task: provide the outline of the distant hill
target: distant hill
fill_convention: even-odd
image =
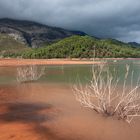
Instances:
[[[126,58],[127,57],[140,57],[140,49],[133,47],[130,45],[126,43],[121,42],[116,40],[106,39],[108,40],[100,39],[101,40],[88,36],[71,36],[51,45],[45,47],[32,50],[24,53],[23,56],[25,58],[90,58],[97,57],[102,58],[102,57],[106,58],[111,57],[122,57]]]
[[[0,20],[0,33],[5,34],[6,34],[13,37],[17,40],[33,48],[36,48],[41,46],[44,44],[50,44],[58,40],[60,40],[73,35],[80,35],[82,36],[87,35],[83,32],[77,31],[71,31],[60,28],[54,27],[49,26],[34,22],[30,21],[18,20],[16,20],[5,18],[1,19]]]
[[[140,49],[140,44],[136,42],[130,42],[127,44],[129,44],[134,47],[139,47]]]

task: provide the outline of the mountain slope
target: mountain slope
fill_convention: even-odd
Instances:
[[[139,47],[140,49],[140,44],[136,42],[130,42],[127,44],[129,44],[134,47]]]
[[[51,42],[58,40],[74,35],[80,35],[82,36],[87,35],[83,32],[77,31],[71,31],[60,28],[54,27],[49,26],[34,22],[30,21],[18,20],[9,19],[5,18],[4,19],[0,19],[0,33],[2,33],[6,34],[10,36],[13,36],[15,39],[20,41],[27,45],[32,47],[35,48],[39,47],[43,44],[47,42],[48,44]]]
[[[0,35],[0,56],[3,57],[15,57],[19,55],[25,51],[30,50],[32,49],[29,48],[19,41],[17,41],[12,37],[7,35],[1,34]]]
[[[103,57],[140,57],[140,49],[136,48],[133,47],[127,44],[119,42],[106,40],[99,40],[95,38],[87,36],[71,36],[49,46],[42,48],[35,49],[31,51],[24,53],[23,56],[25,58],[84,58]]]

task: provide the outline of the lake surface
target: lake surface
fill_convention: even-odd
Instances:
[[[93,68],[98,71],[96,64],[95,66],[89,65],[61,65],[56,66],[40,66],[39,69],[41,69],[41,67],[45,67],[45,71],[43,75],[38,80],[34,82],[30,82],[20,83],[17,80],[17,67],[0,67],[0,139],[5,140],[119,140],[140,140],[140,119],[136,118],[131,124],[127,124],[126,122],[109,117],[104,117],[89,109],[82,107],[76,100],[72,90],[72,86],[78,82],[76,81],[80,81],[83,85],[88,83],[92,78],[92,72]],[[140,75],[140,60],[119,60],[116,62],[110,61],[102,67],[105,72],[104,75],[105,75],[107,71],[119,79],[120,88],[123,83],[126,72],[126,64],[130,64],[130,68],[127,80],[127,86],[129,87],[133,80],[133,87],[138,83]]]
[[[45,74],[36,82],[41,83],[58,83],[72,84],[77,82],[77,79],[81,81],[82,83],[86,83],[90,81],[92,77],[92,72],[93,66],[96,71],[96,65],[92,66],[93,65],[58,65],[54,66],[37,66],[40,67],[45,67]],[[103,69],[105,71],[109,71],[114,77],[114,73],[119,79],[120,83],[124,81],[124,76],[126,72],[126,65],[127,63],[130,67],[128,78],[127,82],[128,81],[131,81],[132,77],[132,71],[133,73],[133,77],[135,84],[138,79],[140,75],[140,60],[118,60],[116,63],[110,60],[107,62],[109,62],[108,64],[104,64]],[[17,67],[0,67],[0,84],[17,84],[16,75],[17,77]],[[115,69],[115,73],[114,71]],[[102,64],[101,65],[102,67]],[[23,67],[24,69],[24,66]]]

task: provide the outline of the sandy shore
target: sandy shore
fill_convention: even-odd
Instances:
[[[66,65],[71,64],[69,65],[74,64],[95,64],[104,63],[99,61],[85,60],[80,60],[76,59],[72,60],[64,59],[0,59],[0,66],[17,66],[32,65]]]

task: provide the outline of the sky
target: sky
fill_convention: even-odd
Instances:
[[[24,20],[31,20],[45,24],[53,26],[61,27],[66,29],[83,31],[90,35],[102,38],[112,38],[127,42],[136,42],[140,43],[140,0],[0,0],[0,18],[10,18]]]

